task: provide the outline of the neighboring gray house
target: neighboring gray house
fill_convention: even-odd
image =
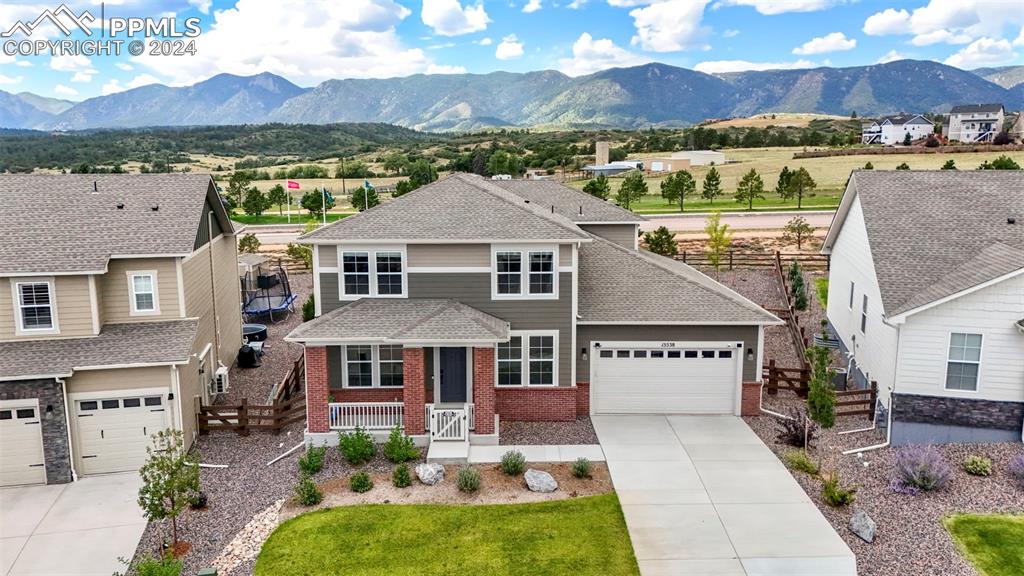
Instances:
[[[687,265],[637,249],[640,216],[553,181],[489,181],[473,175],[455,174],[377,207],[327,226],[300,238],[313,246],[317,318],[298,327],[285,339],[306,346],[308,439],[319,442],[337,441],[335,430],[361,425],[381,432],[396,424],[418,439],[495,442],[502,420],[569,421],[583,415],[607,413],[747,413],[758,409],[764,326],[781,323],[775,316]]]
[[[1012,171],[857,171],[852,174],[821,251],[831,256],[827,316],[853,363],[855,379],[861,384],[870,379],[879,383],[879,423],[888,424],[893,444],[920,442],[997,441],[1020,440],[1024,429],[1024,172]]]
[[[997,134],[1002,130],[1004,122],[1004,108],[1002,104],[978,104],[974,105],[959,105],[952,108],[949,114],[948,125],[944,126],[945,135],[949,140],[968,143],[983,142],[992,142]]]

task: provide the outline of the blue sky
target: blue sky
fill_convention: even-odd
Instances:
[[[155,82],[185,86],[222,72],[246,75],[268,70],[303,86],[313,86],[328,78],[403,76],[418,73],[560,70],[574,76],[612,67],[656,61],[712,73],[748,69],[865,65],[902,58],[930,59],[966,68],[1024,63],[1024,9],[1018,0],[335,0],[117,0],[106,4],[106,16],[199,19],[203,31],[195,41],[195,56],[13,56],[0,53],[0,89],[80,100]],[[18,20],[34,20],[42,10],[59,5],[19,0],[0,4],[0,28],[6,30]],[[85,9],[99,15],[99,0],[73,0],[66,3],[78,15]],[[54,26],[37,30],[31,38],[64,38]]]

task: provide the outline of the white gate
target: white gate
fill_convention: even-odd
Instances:
[[[467,440],[469,424],[469,407],[465,405],[460,408],[433,408],[430,412],[430,424],[431,440],[436,441],[463,441]]]

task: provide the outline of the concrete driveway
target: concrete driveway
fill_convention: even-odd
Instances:
[[[686,575],[691,576],[856,576],[855,556],[776,457],[740,418],[729,416],[683,416],[625,415],[592,417],[622,508],[642,576]]]
[[[140,480],[136,472],[87,478],[71,484],[6,488],[0,489],[0,572],[6,576],[41,575],[82,576],[108,576],[126,567],[117,558],[131,558],[146,526],[146,521],[136,503]]]

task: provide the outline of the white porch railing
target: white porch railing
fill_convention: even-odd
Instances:
[[[425,409],[431,441],[464,441],[468,439],[468,434],[471,427],[473,410],[471,404],[464,404],[460,407],[438,407],[432,404],[426,404]]]
[[[329,424],[331,429],[338,430],[354,429],[358,426],[368,430],[387,430],[396,426],[403,427],[403,420],[404,404],[400,402],[357,402],[353,403],[329,403]]]

